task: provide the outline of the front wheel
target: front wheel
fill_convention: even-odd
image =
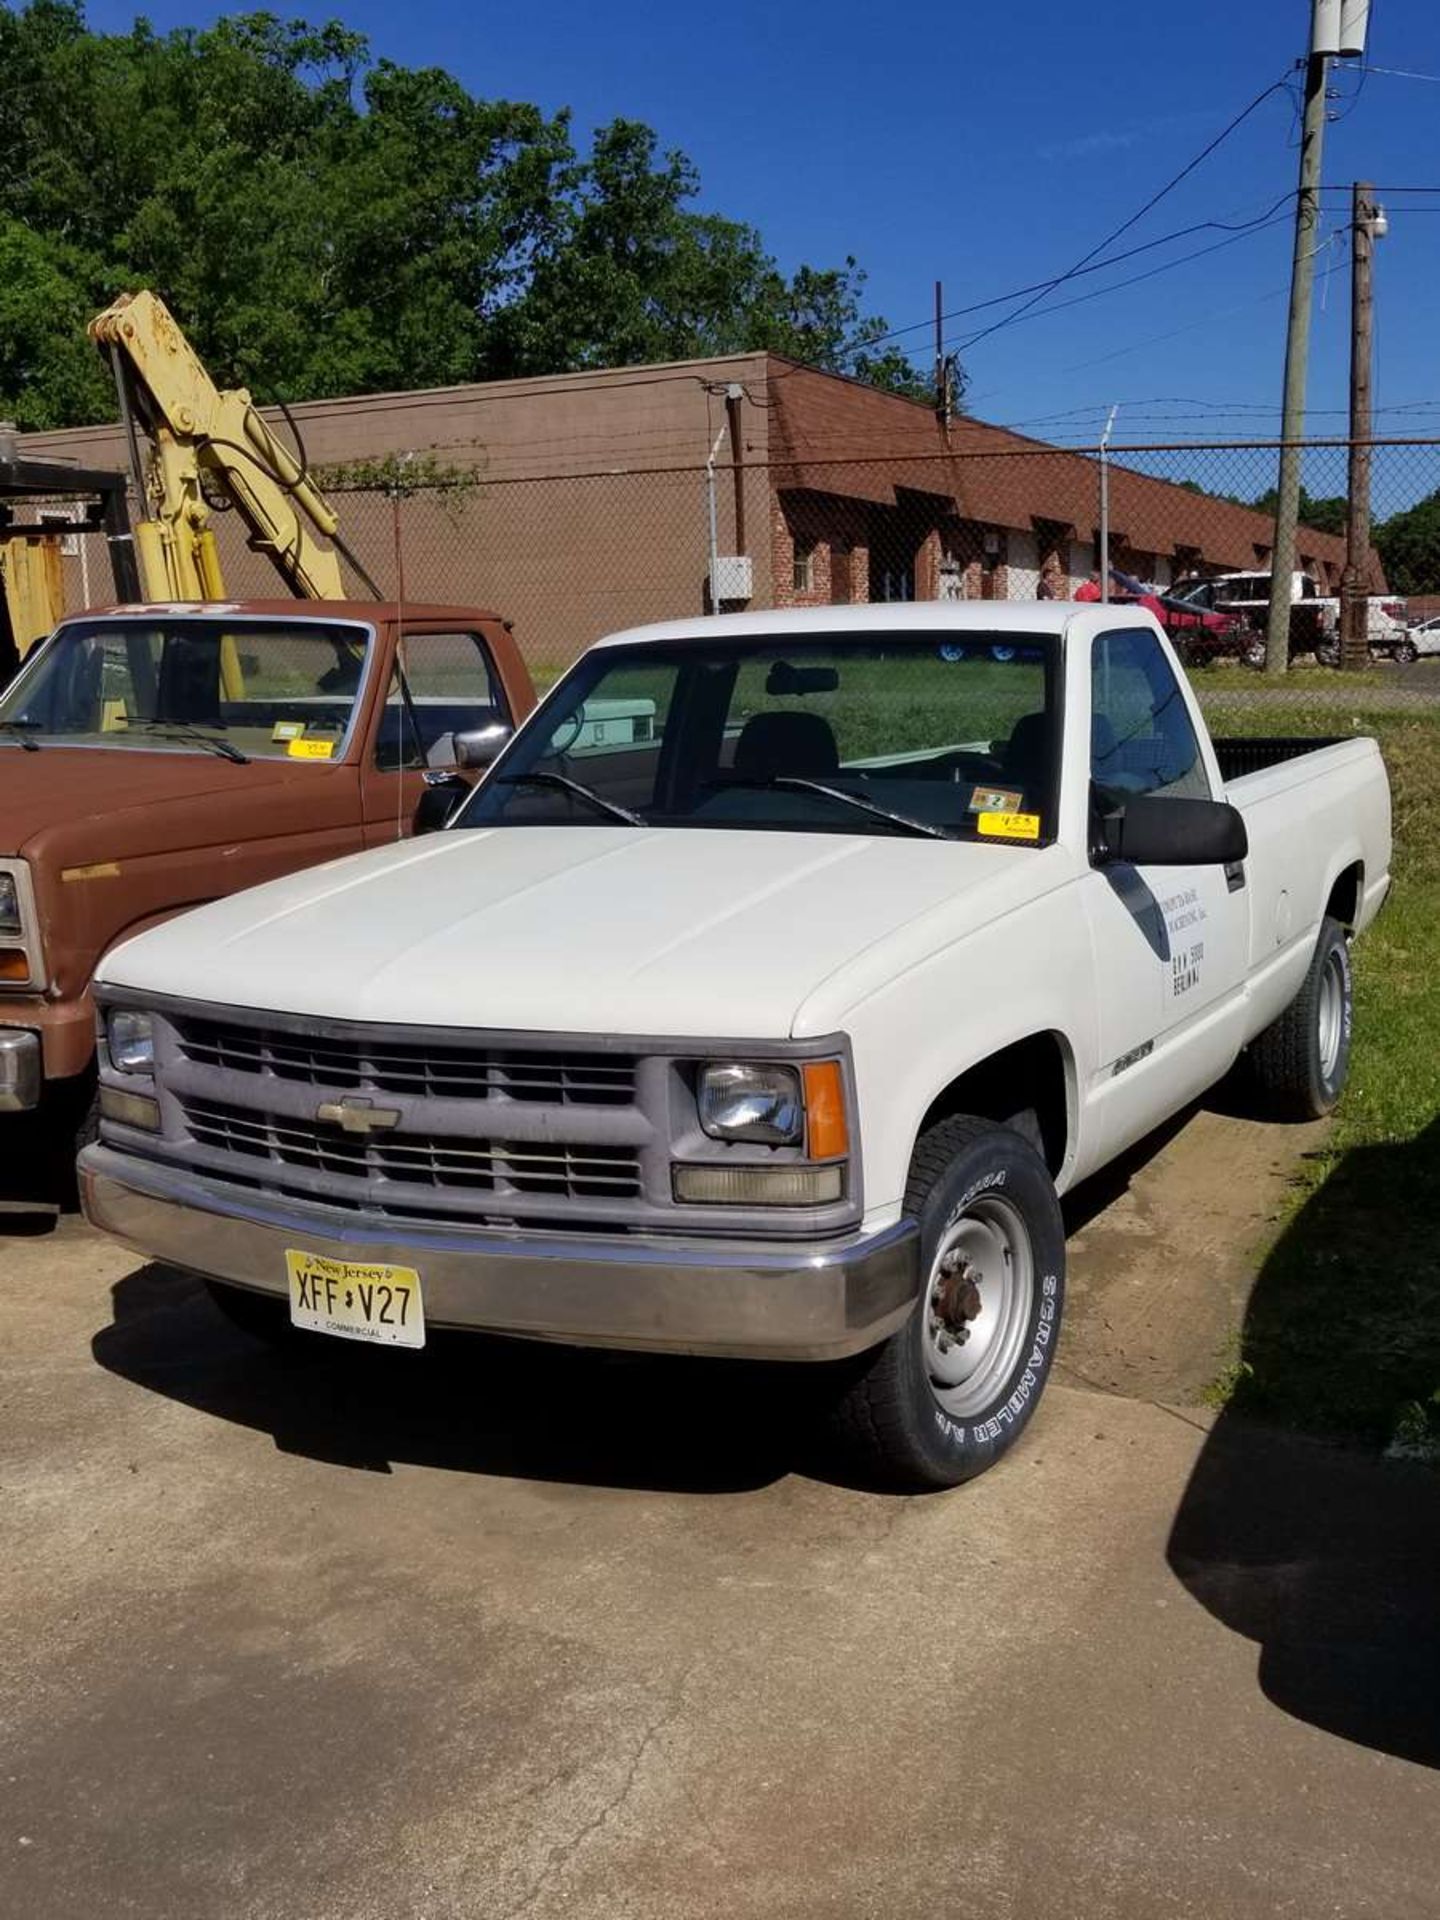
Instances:
[[[1318,664],[1327,668],[1336,668],[1340,666],[1342,657],[1341,643],[1338,638],[1332,637],[1318,640],[1314,648],[1315,658]]]
[[[977,1117],[954,1117],[929,1130],[916,1145],[905,1208],[919,1221],[923,1283],[916,1305],[902,1327],[864,1359],[836,1410],[839,1434],[870,1477],[892,1487],[918,1492],[957,1485],[990,1467],[1014,1443],[1035,1409],[1053,1361],[1064,1300],[1065,1244],[1058,1200],[1048,1170],[1033,1146],[1012,1129]]]
[[[1418,649],[1414,641],[1406,640],[1396,643],[1391,650],[1391,657],[1397,664],[1405,666],[1413,664],[1418,657]]]
[[[1265,639],[1259,635],[1248,640],[1243,644],[1242,659],[1247,666],[1257,670],[1265,667],[1267,659],[1267,647]]]

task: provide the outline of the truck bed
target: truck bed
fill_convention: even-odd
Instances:
[[[1292,736],[1211,737],[1222,776],[1226,783],[1284,763],[1308,753],[1341,744],[1357,736]]]

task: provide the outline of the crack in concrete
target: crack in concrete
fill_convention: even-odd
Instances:
[[[506,1910],[499,1920],[516,1920],[532,1910],[547,1888],[587,1842],[605,1827],[624,1805],[633,1791],[645,1758],[663,1731],[679,1717],[686,1688],[694,1671],[693,1665],[685,1671],[663,1708],[643,1732],[630,1759],[623,1781],[602,1807],[569,1838],[551,1846],[537,1875],[516,1904]]]

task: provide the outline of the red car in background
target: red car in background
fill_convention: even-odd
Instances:
[[[1235,614],[1204,609],[1167,593],[1156,592],[1132,576],[1112,570],[1111,603],[1140,605],[1152,612],[1170,638],[1184,665],[1202,665],[1223,657],[1244,657],[1247,640],[1244,622]]]

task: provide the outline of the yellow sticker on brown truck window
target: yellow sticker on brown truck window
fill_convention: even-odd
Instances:
[[[306,759],[327,760],[333,757],[335,743],[330,740],[291,739],[287,745],[287,753],[289,757]]]
[[[1032,813],[1005,811],[988,811],[979,813],[977,824],[979,832],[983,835],[1013,840],[1036,841],[1040,835],[1041,817]]]

